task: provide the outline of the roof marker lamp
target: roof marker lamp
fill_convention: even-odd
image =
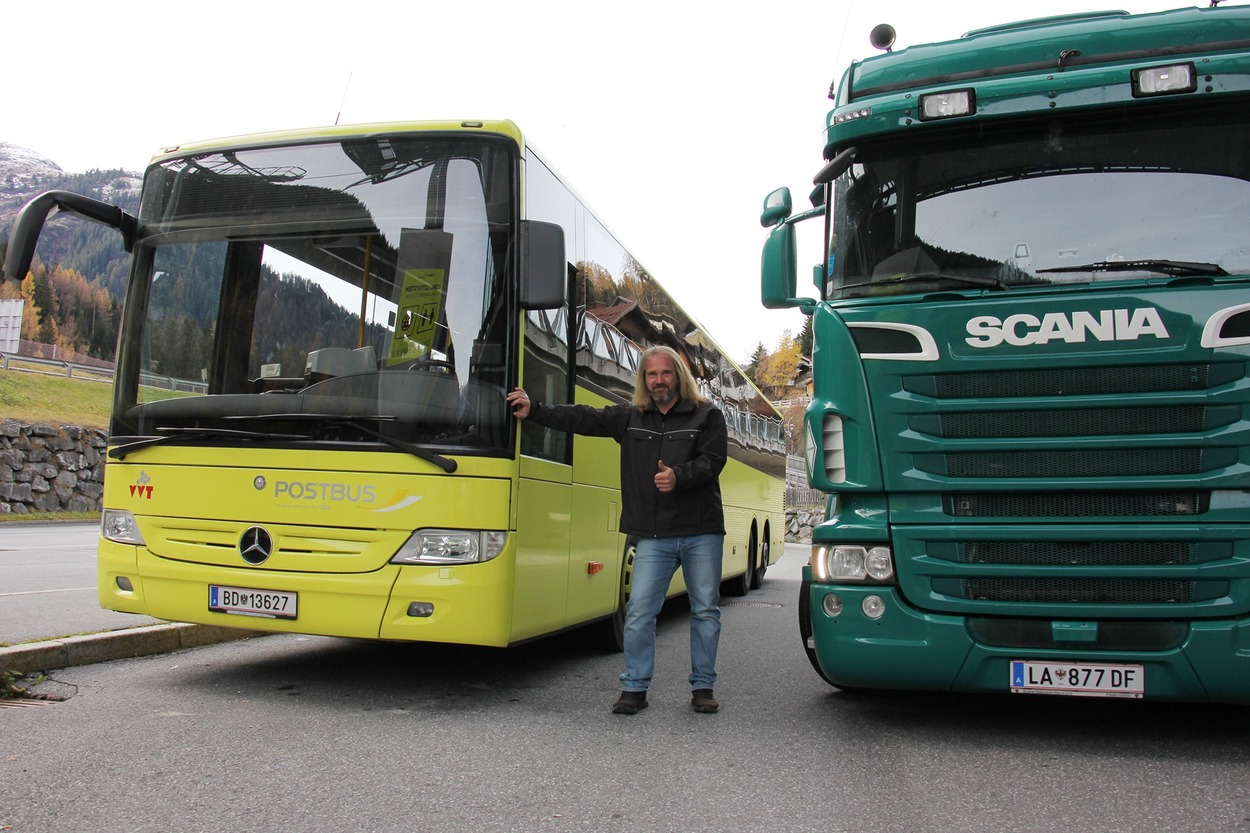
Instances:
[[[920,96],[918,113],[921,121],[927,121],[966,116],[975,113],[975,91],[969,88],[928,94]]]
[[[1197,88],[1197,75],[1193,64],[1185,63],[1132,70],[1132,93],[1134,97],[1147,97],[1194,92]]]

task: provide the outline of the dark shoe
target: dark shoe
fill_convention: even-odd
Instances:
[[[622,691],[620,697],[613,705],[612,709],[613,713],[618,714],[633,715],[644,709],[649,705],[646,698],[647,694],[645,691]]]
[[[691,704],[694,711],[700,713],[718,713],[719,705],[718,701],[714,698],[713,690],[709,689],[695,689],[692,693],[692,697]]]

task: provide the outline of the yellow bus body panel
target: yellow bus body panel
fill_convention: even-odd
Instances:
[[[101,541],[98,566],[101,606],[170,620],[269,630],[367,638],[410,639],[492,645],[509,644],[511,632],[515,536],[510,536],[504,553],[489,562],[451,565],[395,565],[388,562],[416,528],[508,530],[512,499],[511,462],[478,458],[451,477],[412,457],[381,453],[254,451],[252,465],[220,465],[221,450],[180,448],[149,449],[124,462],[110,462],[105,489],[105,506],[133,511],[145,545],[136,547]],[[261,618],[209,611],[207,598],[209,584],[298,593],[298,619]],[[261,565],[249,565],[240,557],[239,542],[245,530],[260,525],[274,538],[273,554]],[[434,603],[431,617],[408,616],[410,602]],[[119,576],[130,581],[129,592],[118,585]],[[356,471],[334,471],[349,461]]]

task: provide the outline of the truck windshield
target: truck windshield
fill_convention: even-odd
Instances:
[[[146,174],[134,273],[128,293],[112,429],[114,437],[171,436],[171,442],[363,442],[400,450],[413,444],[483,450],[508,448],[509,429],[503,398],[516,327],[507,253],[514,238],[515,155],[502,142],[444,134],[401,135],[303,145],[213,150],[155,163]]]
[[[1250,246],[1245,243],[1245,218],[1250,215],[1250,116],[1242,106],[1204,109],[1200,116],[1177,107],[1160,108],[1147,115],[1128,107],[1112,118],[1074,115],[969,130],[957,128],[934,132],[924,141],[908,138],[860,144],[854,165],[834,183],[834,212],[829,228],[827,298],[834,298],[964,289],[997,291],[1019,287],[1149,278],[1250,273]]]

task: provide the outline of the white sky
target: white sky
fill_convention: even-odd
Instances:
[[[1053,0],[1037,5],[998,0],[787,0],[756,4],[675,0],[608,3],[595,0],[350,0],[344,4],[312,0],[221,0],[213,4],[143,0],[6,3],[1,140],[36,150],[70,172],[121,167],[139,172],[160,146],[242,133],[339,123],[431,119],[511,118],[632,253],[740,363],[761,343],[773,351],[785,329],[797,334],[804,322],[798,311],[767,311],[759,304],[760,208],[766,192],[787,184],[801,210],[820,160],[829,86],[851,60],[869,56],[868,32],[884,21],[898,30],[896,47],[958,37],[968,30],[1025,18],[1113,8],[1146,13],[1188,4],[1180,0]],[[816,237],[801,236],[800,284],[819,257]]]

